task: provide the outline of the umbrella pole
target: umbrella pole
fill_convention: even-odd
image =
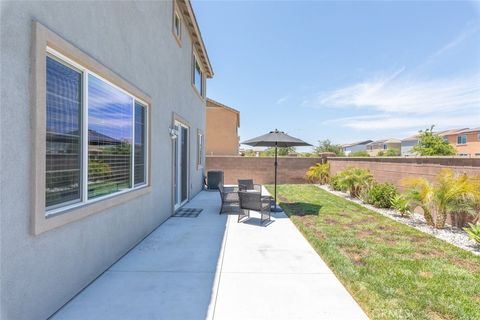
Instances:
[[[274,207],[272,208],[271,209],[272,212],[282,212],[283,210],[279,207],[277,205],[277,168],[278,164],[277,159],[277,149],[278,145],[276,141],[275,146],[275,160],[274,167],[275,165],[274,184]]]

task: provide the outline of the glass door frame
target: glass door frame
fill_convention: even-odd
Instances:
[[[174,211],[181,207],[188,202],[189,198],[190,170],[190,127],[182,121],[175,119],[173,125],[176,133],[176,137],[173,142],[173,171],[172,169],[173,177],[172,181],[173,183],[172,187],[173,193],[173,209]],[[186,129],[186,163],[182,163],[182,151],[181,144],[183,136],[182,128]],[[180,200],[182,196],[182,189],[183,185],[182,178],[182,169],[183,165],[186,165],[186,175],[185,179],[186,189],[186,198],[182,201]]]

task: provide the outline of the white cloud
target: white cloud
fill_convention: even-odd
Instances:
[[[427,128],[434,124],[437,128],[454,127],[463,127],[468,126],[468,124],[475,126],[480,119],[480,115],[479,111],[474,110],[470,114],[456,115],[447,114],[433,115],[425,115],[421,116],[415,115],[400,115],[394,116],[387,114],[341,118],[325,121],[324,124],[338,124],[344,127],[361,130],[373,130],[396,129],[407,129],[412,128],[417,130]]]
[[[480,104],[480,75],[461,78],[423,80],[399,78],[399,74],[404,70],[398,70],[390,76],[365,81],[328,92],[320,94],[314,102],[317,107],[344,107],[371,108],[384,112],[399,113],[427,114],[433,112],[457,110],[471,108],[478,108]]]
[[[280,98],[276,101],[276,104],[280,104],[284,103],[288,98],[289,100],[289,96],[285,96]]]
[[[471,24],[464,29],[464,30],[448,43],[438,50],[432,54],[429,60],[433,60],[435,58],[456,47],[463,43],[464,41],[474,34],[479,30],[478,26],[470,23]]]

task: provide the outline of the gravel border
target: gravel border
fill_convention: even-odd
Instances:
[[[461,229],[456,228],[454,229],[449,228],[441,229],[436,229],[426,224],[424,217],[418,213],[414,213],[409,217],[402,217],[395,209],[389,209],[377,208],[369,204],[363,203],[360,199],[354,198],[343,192],[334,190],[328,185],[315,185],[318,187],[330,193],[341,197],[385,216],[401,223],[408,225],[437,238],[445,241],[460,248],[471,252],[476,255],[480,255],[480,245],[469,238],[466,232]]]

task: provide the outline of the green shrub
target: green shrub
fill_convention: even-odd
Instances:
[[[397,196],[398,192],[395,186],[389,183],[381,183],[379,184],[375,184],[371,186],[371,187],[367,189],[368,196],[366,197],[369,202],[368,203],[380,208],[392,208],[392,202],[393,198]]]
[[[442,169],[438,174],[437,181],[433,183],[423,178],[408,178],[401,181],[407,188],[407,195],[413,206],[420,206],[423,210],[425,219],[427,224],[439,229],[444,228],[448,214],[469,213],[473,215],[478,214],[477,210],[480,204],[480,179],[477,177],[470,177],[464,174],[459,175],[454,173],[452,169]]]
[[[337,173],[337,175],[332,176],[329,183],[332,189],[336,191],[345,191],[340,184],[340,177]]]
[[[389,149],[378,152],[377,156],[398,156],[399,154],[399,152],[397,150],[389,148]]]
[[[367,151],[363,150],[359,151],[356,151],[349,154],[349,157],[368,157],[370,156]]]
[[[402,195],[396,195],[392,200],[391,202],[392,206],[395,210],[399,211],[402,217],[409,216],[411,213],[410,203],[406,197]]]
[[[476,224],[469,223],[469,227],[464,228],[465,232],[466,231],[470,238],[478,243],[480,243],[480,223],[476,223]]]
[[[305,175],[305,177],[308,181],[312,183],[316,183],[325,184],[329,182],[330,178],[330,164],[328,163],[322,164],[318,163],[313,166],[309,168]]]
[[[363,190],[367,189],[374,182],[373,177],[369,170],[361,168],[350,167],[343,171],[338,174],[338,184],[342,190],[348,190],[352,197],[359,197]]]

